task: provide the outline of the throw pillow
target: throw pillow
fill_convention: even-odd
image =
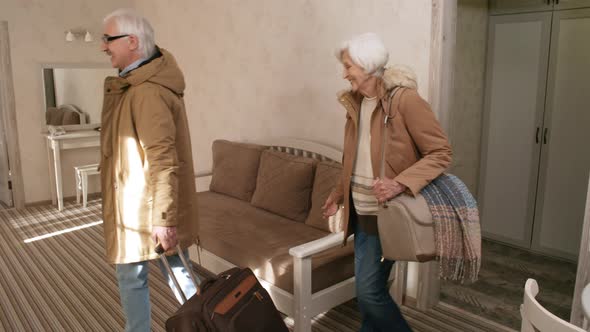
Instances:
[[[290,219],[297,221],[304,222],[308,214],[310,206],[310,196],[313,182],[315,159],[297,156],[286,153],[271,150],[267,150],[262,153],[256,187],[251,203],[252,205],[269,211]]]
[[[328,220],[322,218],[322,207],[331,192],[338,183],[342,172],[342,167],[341,163],[323,161],[318,164],[316,168],[314,183],[311,198],[311,209],[305,223],[311,226],[330,232],[336,232],[340,231],[341,226],[339,222],[340,213]]]
[[[250,201],[255,190],[257,177],[261,153],[268,147],[254,144],[232,142],[225,140],[215,140],[212,147],[213,153],[213,172],[210,186],[210,190],[216,192],[224,194],[246,201]]]

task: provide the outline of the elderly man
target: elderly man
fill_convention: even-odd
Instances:
[[[185,85],[183,76],[173,56],[167,51],[155,45],[153,28],[146,19],[131,10],[122,9],[109,14],[104,20],[104,34],[102,38],[102,49],[110,58],[112,66],[119,69],[119,77],[108,77],[105,82],[101,137],[101,172],[104,226],[107,260],[116,265],[116,273],[119,285],[122,306],[126,317],[126,331],[150,331],[150,307],[148,283],[148,261],[158,257],[154,250],[157,242],[161,243],[169,256],[169,261],[176,277],[188,298],[196,292],[189,275],[174,250],[178,243],[186,255],[188,247],[197,239],[198,227],[195,198],[195,188],[190,136],[183,98]]]

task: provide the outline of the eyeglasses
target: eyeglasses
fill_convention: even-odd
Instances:
[[[105,34],[105,35],[102,36],[101,39],[103,43],[107,44],[112,41],[125,37],[128,37],[129,35],[130,34],[125,34],[113,36],[110,36]]]

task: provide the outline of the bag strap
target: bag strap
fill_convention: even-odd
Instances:
[[[383,128],[382,132],[381,153],[380,177],[382,179],[385,175],[385,152],[387,125],[389,118],[391,118],[390,114],[391,110],[391,106],[393,102],[393,99],[398,90],[400,90],[400,87],[395,87],[391,93],[388,101],[384,108],[384,112],[385,112]]]

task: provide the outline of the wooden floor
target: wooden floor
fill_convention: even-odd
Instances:
[[[537,279],[540,289],[537,299],[547,310],[559,317],[569,321],[576,277],[577,264],[549,257],[490,241],[484,240],[482,244],[482,263],[478,282],[471,284],[462,284],[445,281],[441,282],[441,300],[445,302],[462,308],[467,311],[516,329],[520,329],[521,320],[520,315],[520,305],[523,299],[523,290],[525,282],[529,278]]]

